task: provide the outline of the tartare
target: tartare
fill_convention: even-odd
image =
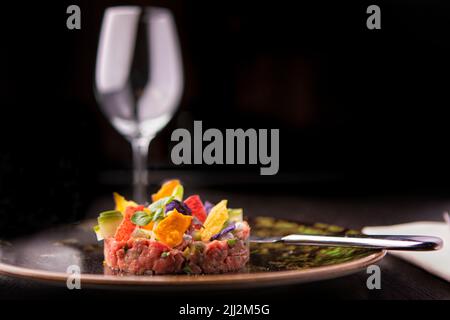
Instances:
[[[115,271],[136,275],[149,274],[207,274],[233,272],[238,271],[244,268],[249,259],[249,247],[248,240],[250,233],[250,228],[247,222],[243,220],[243,209],[232,209],[227,207],[227,200],[223,200],[214,205],[207,201],[203,202],[199,195],[192,195],[183,200],[184,189],[179,180],[174,179],[164,183],[158,192],[152,195],[150,205],[138,204],[114,192],[115,209],[99,213],[98,224],[94,228],[98,240],[104,242],[104,264]]]

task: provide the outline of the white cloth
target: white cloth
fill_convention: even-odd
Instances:
[[[447,222],[416,222],[387,226],[382,226],[364,227],[363,232],[369,235],[383,235],[422,235],[435,236],[439,237],[443,240],[444,244],[440,250],[427,252],[395,251],[390,251],[388,253],[403,259],[424,269],[429,272],[450,282],[450,223],[448,223],[448,214],[446,217]]]

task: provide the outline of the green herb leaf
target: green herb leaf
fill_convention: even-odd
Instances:
[[[237,240],[235,239],[229,239],[228,241],[227,239],[227,244],[231,247],[235,245]]]
[[[163,208],[174,199],[174,196],[168,196],[170,197],[165,197],[158,200],[154,202],[148,207],[151,212],[155,212],[157,210],[161,208]]]
[[[162,252],[161,254],[161,258],[165,258],[169,256],[170,254],[170,252],[166,251],[167,252]]]
[[[148,225],[152,220],[152,217],[144,211],[136,211],[132,217],[131,220],[135,225],[144,226]]]
[[[192,270],[187,264],[183,269],[184,272],[188,274],[192,274]]]
[[[152,221],[156,222],[157,221],[162,220],[164,217],[164,208],[160,208],[156,210],[152,217]]]
[[[155,222],[164,219],[165,207],[168,203],[173,202],[174,196],[168,196],[170,197],[165,197],[158,200],[151,204],[148,208],[150,210],[150,214],[151,220]]]
[[[175,187],[172,193],[173,198],[179,201],[182,201],[184,192],[184,189],[182,185],[179,185]]]

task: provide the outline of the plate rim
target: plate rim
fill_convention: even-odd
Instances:
[[[211,285],[225,287],[229,286],[236,287],[252,287],[268,285],[278,285],[299,283],[330,279],[340,277],[357,272],[383,259],[388,250],[379,250],[367,256],[350,261],[326,266],[298,270],[268,271],[252,273],[231,273],[207,275],[159,275],[137,276],[129,275],[125,276],[103,275],[99,275],[88,273],[81,273],[80,278],[81,284],[92,285],[110,286],[114,285],[127,286],[135,286],[152,288],[155,287],[187,287],[191,289],[195,287],[202,287]],[[70,274],[66,273],[27,268],[0,262],[0,274],[19,278],[54,282],[59,283],[66,283]]]

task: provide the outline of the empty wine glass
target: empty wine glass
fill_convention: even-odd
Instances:
[[[181,57],[176,29],[173,17],[170,11],[162,8],[129,6],[120,6],[105,9],[101,30],[97,55],[95,78],[95,90],[97,99],[103,112],[112,124],[132,145],[133,161],[133,187],[134,199],[140,203],[145,202],[145,194],[148,181],[147,162],[149,144],[156,134],[169,122],[175,111],[181,97],[183,85],[183,75]]]

